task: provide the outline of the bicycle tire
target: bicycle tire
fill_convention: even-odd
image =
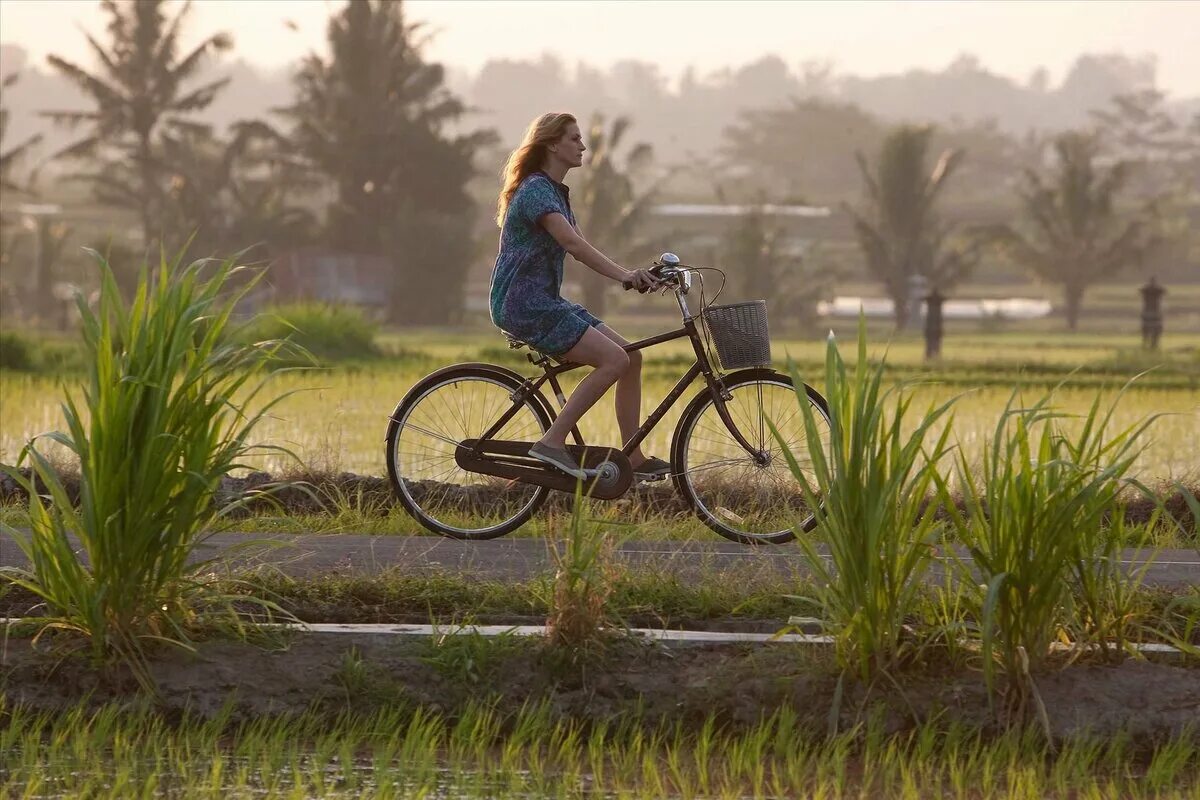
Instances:
[[[810,510],[809,515],[786,528],[753,535],[724,521],[697,488],[696,474],[689,462],[689,455],[697,427],[707,412],[716,414],[710,391],[706,389],[693,398],[681,416],[673,436],[672,447],[673,482],[676,489],[689,505],[698,518],[708,527],[729,540],[743,544],[780,544],[795,540],[795,527],[805,531],[812,530],[819,521],[820,507]],[[752,384],[768,385],[778,388],[786,388],[791,394],[793,406],[796,402],[794,385],[790,376],[768,369],[748,369],[732,373],[724,378],[726,389],[732,394]],[[804,393],[818,418],[831,426],[827,402],[816,390],[805,384]],[[724,432],[740,453],[745,453],[725,428]],[[771,447],[778,449],[778,445],[767,431]],[[796,448],[790,448],[799,459],[804,456]],[[788,471],[788,480],[795,480]]]
[[[396,497],[405,510],[424,527],[432,532],[458,539],[476,541],[498,538],[520,528],[542,507],[551,489],[529,486],[529,499],[523,502],[515,515],[478,529],[451,524],[445,519],[435,516],[432,509],[424,508],[416,496],[416,481],[407,481],[398,457],[399,443],[412,415],[424,400],[440,388],[454,383],[485,382],[511,394],[519,388],[525,379],[503,366],[481,363],[469,363],[449,366],[428,375],[411,388],[392,413],[386,435],[386,456],[389,479]],[[536,392],[523,403],[544,434],[551,424],[551,416],[547,402],[540,392]],[[449,439],[477,438],[499,417],[498,413],[489,419],[480,418],[478,429]],[[443,441],[442,448],[449,448],[449,442]],[[478,475],[463,471],[464,476]]]

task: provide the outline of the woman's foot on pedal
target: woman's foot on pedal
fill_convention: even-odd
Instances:
[[[649,457],[632,469],[636,479],[643,480],[656,480],[664,478],[670,475],[672,471],[672,467],[668,462],[656,457]]]
[[[579,480],[586,479],[586,474],[579,466],[572,455],[563,448],[555,448],[538,442],[533,445],[529,451],[530,456],[554,467]]]

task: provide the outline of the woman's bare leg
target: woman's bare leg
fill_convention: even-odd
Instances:
[[[615,412],[623,443],[629,441],[636,433],[640,427],[641,395],[641,373],[642,359],[640,351],[626,352],[629,362],[628,367],[616,383],[615,396]],[[605,324],[598,328],[603,334],[621,346],[629,344],[625,339]],[[629,456],[632,466],[637,467],[647,459],[639,446]]]
[[[577,344],[561,356],[562,359],[595,367],[593,371],[583,379],[571,394],[564,407],[540,442],[556,448],[563,448],[568,434],[579,420],[629,368],[629,357],[620,346],[598,330],[589,327]]]

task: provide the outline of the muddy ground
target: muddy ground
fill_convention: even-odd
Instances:
[[[463,704],[493,695],[502,710],[515,711],[528,701],[546,700],[556,715],[596,721],[639,709],[645,722],[695,723],[712,714],[733,727],[748,724],[787,706],[817,735],[827,732],[837,679],[829,649],[803,645],[680,645],[616,640],[604,655],[573,662],[533,639],[509,640],[484,650],[437,648],[429,638],[349,634],[289,634],[287,640],[256,644],[216,640],[201,643],[195,654],[169,649],[154,655],[149,669],[160,694],[156,702],[169,717],[188,709],[207,717],[232,701],[237,718],[303,711],[315,705],[331,712],[352,709],[367,711],[387,703],[414,705],[451,715]],[[1200,666],[1129,660],[1116,665],[1088,664],[1055,669],[1035,679],[1054,737],[1107,736],[1123,730],[1143,742],[1190,731],[1200,737]],[[992,705],[979,672],[923,666],[897,674],[897,685],[849,685],[840,706],[840,725],[852,725],[870,704],[890,731],[902,731],[936,715],[972,726],[995,728],[1013,719],[1010,698],[1003,695]],[[85,659],[35,650],[28,639],[9,639],[0,644],[0,685],[8,701],[54,712],[77,704],[132,701],[140,694],[128,671],[97,672]]]

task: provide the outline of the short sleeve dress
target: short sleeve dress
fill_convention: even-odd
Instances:
[[[504,332],[526,343],[539,352],[552,356],[560,356],[577,344],[589,327],[598,327],[603,323],[580,305],[564,299],[560,293],[564,270],[565,250],[539,222],[544,214],[559,212],[574,226],[576,221],[569,202],[569,188],[541,172],[535,172],[524,179],[518,187],[506,211],[501,232],[499,252],[491,275],[490,310],[492,322]]]

